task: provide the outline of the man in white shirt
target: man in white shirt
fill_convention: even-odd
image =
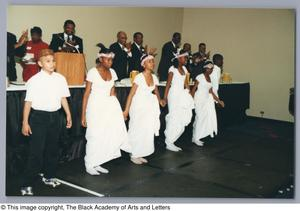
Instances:
[[[213,89],[213,92],[218,96],[219,83],[220,81],[221,73],[223,65],[223,56],[220,54],[215,54],[213,57],[213,61],[214,65],[213,70],[210,76]]]
[[[69,97],[70,95],[66,80],[61,74],[54,72],[55,68],[54,54],[52,50],[48,49],[40,50],[38,63],[42,70],[29,79],[26,85],[26,94],[24,106],[22,128],[22,134],[30,137],[30,149],[28,157],[27,164],[23,177],[21,192],[22,195],[33,195],[32,186],[41,170],[43,170],[44,176],[42,180],[46,184],[54,187],[61,184],[55,179],[56,167],[58,162],[59,150],[58,146],[60,126],[59,110],[60,110],[62,106],[66,114],[67,126],[65,127],[70,128],[72,125],[71,115],[66,97]]]

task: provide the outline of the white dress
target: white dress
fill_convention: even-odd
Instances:
[[[212,137],[214,136],[214,133],[217,134],[217,120],[215,108],[215,105],[213,97],[211,93],[209,93],[210,88],[212,88],[212,84],[211,83],[206,81],[204,74],[201,74],[196,77],[196,79],[199,83],[194,97],[195,105],[195,110],[196,114],[195,121],[193,127],[193,141],[198,140],[205,137],[209,135]]]
[[[168,96],[168,108],[169,112],[166,116],[166,128],[164,132],[166,137],[166,143],[173,143],[181,136],[184,131],[185,127],[191,122],[192,116],[192,110],[194,107],[194,102],[192,97],[189,93],[189,90],[184,87],[187,70],[183,65],[183,69],[186,74],[181,75],[177,68],[171,66],[168,72],[173,72],[173,77],[169,91]]]
[[[138,86],[134,96],[132,100],[129,112],[130,119],[129,124],[128,136],[129,142],[132,147],[132,157],[135,158],[147,156],[154,152],[154,135],[159,136],[160,121],[159,117],[160,113],[159,103],[156,95],[152,93],[159,82],[156,76],[152,74],[154,84],[150,88],[147,84],[143,73],[139,73],[134,79],[134,83]]]
[[[87,169],[97,166],[116,158],[120,157],[121,155],[120,149],[129,152],[131,151],[128,141],[128,137],[121,107],[119,102],[115,96],[110,96],[111,89],[114,85],[114,81],[118,79],[114,69],[109,69],[113,78],[109,81],[104,81],[96,68],[91,68],[88,73],[86,80],[92,83],[91,88],[91,92],[88,99],[86,113],[87,128],[86,133],[87,144],[86,145],[85,165]]]

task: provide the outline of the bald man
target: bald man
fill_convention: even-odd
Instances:
[[[125,32],[123,31],[119,31],[117,34],[117,42],[114,43],[110,45],[110,48],[115,55],[113,62],[112,67],[115,71],[117,73],[118,79],[119,80],[129,77],[128,76],[127,68],[128,64],[129,58],[132,57],[131,50],[131,43],[127,43],[127,36]]]

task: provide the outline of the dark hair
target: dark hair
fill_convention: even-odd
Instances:
[[[175,36],[180,36],[182,35],[178,32],[177,32],[173,33],[172,39],[173,38],[177,37]]]
[[[206,44],[205,43],[201,43],[197,46],[199,47],[203,45],[206,46]]]
[[[135,32],[133,36],[135,38],[139,35],[143,37],[143,34],[140,32]]]
[[[149,55],[147,54],[143,54],[140,58],[140,62]]]
[[[112,52],[112,50],[109,50],[111,49],[105,47],[102,43],[98,43],[96,46],[100,48],[99,53],[102,53],[107,54]]]
[[[35,27],[31,28],[30,32],[31,34],[35,33],[41,36],[42,36],[42,29],[40,27],[34,26]]]
[[[176,68],[178,68],[179,64],[178,58],[175,58],[175,56],[172,60],[172,65]],[[185,52],[182,48],[179,53],[180,54],[182,54],[186,52],[186,50]]]
[[[213,58],[213,62],[214,64],[218,61],[223,60],[223,56],[220,54],[214,54]]]
[[[111,49],[105,47],[102,43],[98,43],[96,46],[100,48],[99,53],[101,53],[108,54],[112,52],[112,50],[109,50]],[[95,62],[97,63],[95,64],[100,64],[101,63],[99,58],[97,58]]]
[[[76,26],[73,20],[66,20],[64,23],[64,27],[65,27],[69,24],[71,24],[75,27]]]
[[[183,46],[187,45],[191,46],[191,44],[189,43],[184,43]]]
[[[149,55],[150,54],[143,54],[140,58],[140,64],[141,62],[141,61]],[[144,71],[146,69],[141,65],[142,70]]]

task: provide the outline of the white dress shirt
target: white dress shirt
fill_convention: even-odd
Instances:
[[[64,35],[64,40],[67,41],[69,36],[70,40],[72,40],[73,36],[71,35],[67,35],[65,32]]]
[[[51,112],[59,110],[61,107],[61,101],[63,97],[70,97],[70,92],[65,77],[58,73],[54,72],[50,74],[42,69],[39,73],[30,78],[26,84],[26,94],[25,101],[28,101],[32,103],[31,107],[36,110],[46,111]]]

